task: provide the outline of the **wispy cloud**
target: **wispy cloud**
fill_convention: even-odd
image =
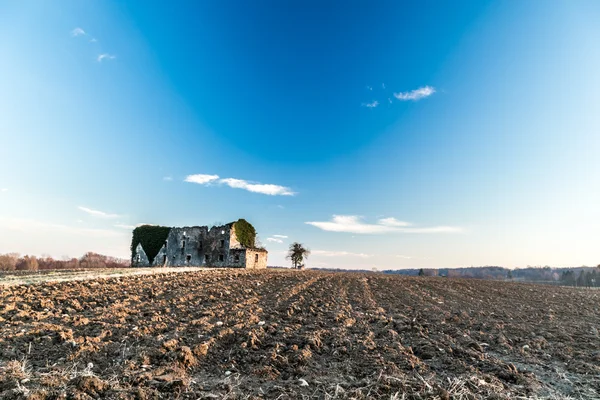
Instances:
[[[92,216],[106,219],[119,218],[120,216],[121,215],[107,213],[102,211],[96,210],[81,206],[76,207],[82,211]]]
[[[89,42],[91,43],[95,43],[98,42],[96,38],[92,38],[92,40],[91,38]]]
[[[133,225],[121,224],[115,224],[114,226],[121,229],[132,230],[136,228],[137,227]]]
[[[386,89],[386,87],[385,83],[382,83],[382,89]]]
[[[98,55],[97,60],[98,62],[102,62],[104,60],[113,60],[117,57],[115,56],[107,53],[103,53],[103,54]]]
[[[222,179],[221,178],[220,182],[229,186],[233,188],[243,189],[251,192],[264,194],[269,195],[293,196],[295,194],[290,188],[278,185],[272,184],[251,183],[251,182],[245,180],[230,178]]]
[[[408,92],[404,92],[394,93],[394,96],[398,99],[404,101],[410,101],[408,100],[416,101],[430,96],[436,92],[435,88],[430,86],[426,86]]]
[[[411,224],[407,222],[403,221],[400,221],[395,218],[391,217],[380,219],[379,218],[378,223],[381,225],[393,227],[403,227],[410,226]]]
[[[59,232],[78,236],[95,237],[107,237],[122,236],[123,232],[105,229],[98,229],[75,227],[59,224],[47,223],[47,222],[30,219],[12,218],[6,218],[0,217],[0,227],[15,231],[26,232],[49,232],[47,233]]]
[[[2,188],[1,187],[0,192],[8,192],[8,188]]]
[[[171,181],[173,180],[172,176],[165,176],[164,178],[163,176],[163,181]]]
[[[369,103],[365,103],[361,104],[365,107],[370,108],[376,108],[379,104],[380,103],[376,100],[373,101]]]
[[[345,251],[339,251],[319,250],[315,250],[311,251],[312,255],[328,257],[347,257],[345,256],[355,257],[368,258],[372,256],[373,255],[362,253],[357,253]]]
[[[267,238],[266,240],[270,242],[279,243],[283,243],[283,239],[287,239],[289,237],[285,235],[272,235],[272,236]]]
[[[402,255],[396,255],[397,258],[406,259],[413,259],[413,257],[412,256]]]
[[[78,27],[71,31],[71,36],[74,37],[82,36],[86,35],[86,33],[82,28]]]
[[[332,220],[323,222],[307,222],[305,223],[326,231],[365,234],[375,234],[392,233],[396,232],[401,233],[451,233],[462,232],[462,228],[446,226],[422,227],[413,227],[408,223],[391,218],[380,219],[376,224],[372,224],[363,222],[360,216],[350,215],[333,215]]]
[[[373,90],[372,86],[366,86],[367,90],[372,91]]]
[[[226,185],[232,188],[243,189],[255,193],[276,196],[292,196],[296,194],[288,187],[272,184],[265,184],[234,178],[227,178],[219,179],[218,175],[195,174],[187,176],[184,181],[194,183],[205,185],[213,183],[217,183]]]
[[[211,183],[219,179],[218,175],[196,174],[192,174],[194,175],[188,175],[185,179],[184,181],[187,182],[201,184],[206,184]]]

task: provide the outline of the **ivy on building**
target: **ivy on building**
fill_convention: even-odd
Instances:
[[[240,219],[233,225],[236,235],[237,239],[241,245],[247,248],[255,248],[256,236],[256,231],[252,224],[251,224],[244,219]]]
[[[156,256],[167,239],[171,228],[161,226],[143,225],[135,228],[133,231],[133,235],[131,247],[132,257],[132,261],[135,256],[135,251],[138,244],[141,244],[148,257],[150,264],[152,264]]]

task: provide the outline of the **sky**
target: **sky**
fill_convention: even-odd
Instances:
[[[269,251],[269,265],[290,265],[284,257],[289,244],[297,240],[312,251],[307,267],[385,269],[499,265],[512,268],[530,265],[572,266],[600,264],[600,38],[600,3],[595,1],[366,1],[180,1],[168,3],[137,1],[62,1],[0,1],[0,252],[77,257],[88,251],[129,258],[132,228],[145,223],[172,226],[211,225],[245,218],[256,227],[261,242]]]

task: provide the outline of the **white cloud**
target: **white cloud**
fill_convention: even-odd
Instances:
[[[370,91],[374,90],[373,89],[372,86],[366,86],[366,88]]]
[[[87,34],[86,33],[82,28],[77,27],[71,31],[71,36],[75,37],[79,36],[83,36]]]
[[[392,233],[396,232],[403,233],[453,233],[463,231],[458,227],[443,226],[427,227],[410,227],[408,223],[396,220],[395,218],[388,218],[380,219],[377,224],[371,224],[363,222],[359,216],[347,215],[333,215],[332,220],[323,222],[306,222],[306,224],[312,225],[318,228],[326,231],[365,234],[373,234]]]
[[[310,255],[314,255],[328,257],[345,257],[343,256],[355,257],[368,258],[372,256],[373,255],[362,253],[356,253],[344,251],[338,251],[318,250],[313,250]]]
[[[385,89],[386,89],[385,83],[382,83],[382,88]]]
[[[251,192],[258,193],[275,196],[276,195],[287,196],[291,196],[296,195],[290,188],[278,185],[270,184],[251,183],[245,180],[238,179],[232,178],[227,178],[225,179],[221,179],[220,182],[229,186],[232,188],[243,189]]]
[[[410,259],[414,258],[412,256],[402,255],[396,255],[397,258],[406,259]]]
[[[288,187],[272,184],[262,184],[234,178],[227,178],[219,179],[219,175],[194,174],[196,175],[190,175],[185,178],[185,181],[205,185],[215,182],[214,183],[224,184],[232,188],[241,189],[256,193],[277,196],[275,195],[288,196],[292,196],[296,194]]]
[[[172,176],[165,176],[164,178],[163,176],[163,181],[171,181],[173,180]]]
[[[378,222],[381,225],[393,227],[403,227],[410,226],[411,224],[407,222],[397,220],[397,219],[392,217],[388,217],[388,218],[379,219]]]
[[[190,175],[185,178],[185,182],[195,183],[200,184],[207,184],[215,181],[219,179],[218,175],[194,174],[195,175]]]
[[[2,188],[1,187],[0,192],[8,192],[8,188]]]
[[[119,224],[115,224],[114,226],[121,229],[132,230],[136,228],[137,227],[133,225]]]
[[[286,208],[282,205],[277,205],[278,208],[282,209]]]
[[[98,55],[97,60],[98,62],[102,62],[104,60],[112,60],[116,58],[116,56],[107,53],[103,53],[103,54]]]
[[[426,86],[407,92],[394,93],[395,97],[400,100],[405,101],[411,100],[416,101],[430,96],[436,92],[435,88],[430,86]]]
[[[87,213],[95,217],[110,219],[113,218],[117,218],[120,216],[116,214],[112,214],[96,210],[81,206],[79,206],[78,209]]]
[[[361,104],[365,107],[370,108],[376,108],[379,104],[380,103],[376,100],[375,100],[370,103],[365,103]]]
[[[93,38],[88,42],[92,43],[96,43],[97,41],[97,39],[95,38]]]
[[[272,235],[272,236],[267,238],[266,240],[270,242],[281,243],[283,243],[283,239],[287,239],[289,237],[285,235]]]

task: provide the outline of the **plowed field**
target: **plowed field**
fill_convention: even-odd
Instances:
[[[305,398],[467,399],[564,398],[600,399],[600,291],[488,281],[359,274],[280,271],[245,271],[221,270],[160,274],[0,288],[0,398],[191,398]]]

